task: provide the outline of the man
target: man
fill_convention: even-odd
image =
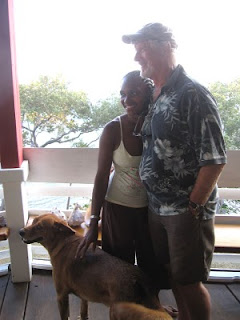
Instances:
[[[135,34],[124,35],[122,40],[135,46],[136,51],[135,60],[141,65],[141,75],[152,79],[156,85],[153,95],[153,102],[150,106],[142,128],[142,133],[144,149],[140,169],[140,176],[147,190],[149,201],[149,225],[155,253],[160,263],[164,263],[169,269],[173,292],[178,306],[179,320],[210,320],[210,296],[202,282],[208,279],[214,246],[214,217],[217,199],[217,181],[226,161],[226,155],[220,120],[215,100],[208,90],[192,79],[186,74],[182,66],[176,64],[175,56],[176,42],[170,29],[159,23],[151,23],[146,25]]]

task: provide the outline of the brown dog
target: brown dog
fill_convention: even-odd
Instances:
[[[163,317],[158,319],[167,320],[172,319],[161,306],[156,292],[151,285],[149,280],[139,268],[110,255],[98,248],[94,251],[90,249],[87,250],[85,257],[81,259],[76,256],[77,249],[83,238],[64,221],[53,214],[45,214],[34,218],[32,225],[22,228],[19,232],[24,242],[27,243],[39,242],[48,250],[53,268],[53,277],[56,289],[59,309],[62,320],[67,320],[69,315],[68,294],[72,293],[81,298],[81,319],[84,320],[88,319],[88,301],[102,303],[108,306],[112,306],[115,302],[131,302],[145,306],[147,308],[160,310]],[[110,319],[121,319],[113,311],[113,316],[110,315]]]
[[[118,303],[112,304],[110,308],[110,319],[113,320],[162,320],[166,319],[166,312],[164,312],[160,310],[155,310],[147,308],[142,305],[137,304],[129,302],[120,302]]]

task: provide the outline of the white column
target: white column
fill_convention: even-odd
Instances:
[[[28,212],[26,188],[25,184],[28,176],[28,162],[24,161],[21,168],[5,169],[0,169],[0,181],[3,185],[4,196],[6,209],[6,214],[7,224],[10,230],[9,241],[11,264],[11,273],[13,282],[27,282],[31,280],[32,274],[32,268],[31,266],[32,262],[31,245],[27,245],[23,243],[19,234],[19,230],[26,225],[28,217]]]

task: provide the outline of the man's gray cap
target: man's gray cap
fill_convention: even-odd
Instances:
[[[177,45],[171,30],[167,27],[160,23],[150,23],[141,28],[140,30],[133,34],[125,35],[122,36],[122,41],[128,44],[133,44],[139,42],[150,40],[167,41],[171,42],[172,49],[173,48],[177,48]]]

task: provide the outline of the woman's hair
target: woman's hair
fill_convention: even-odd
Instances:
[[[149,103],[152,102],[152,98],[154,89],[154,81],[149,78],[145,78],[140,75],[140,71],[139,70],[135,70],[128,73],[122,78],[125,79],[142,79],[143,83],[146,85],[147,89],[147,98],[149,99]]]

